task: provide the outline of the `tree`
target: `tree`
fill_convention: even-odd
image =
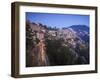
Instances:
[[[72,52],[69,47],[63,46],[62,45],[62,41],[60,40],[47,40],[46,43],[46,52],[49,58],[50,64],[51,66],[60,65],[69,65],[74,64],[73,61],[74,63],[73,58],[76,56],[73,56]]]

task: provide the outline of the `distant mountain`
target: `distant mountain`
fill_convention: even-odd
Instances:
[[[71,28],[76,31],[79,32],[77,31],[81,32],[79,31],[84,32],[85,31],[89,33],[89,27],[85,25],[73,25],[68,28]]]
[[[74,32],[75,30],[76,35],[82,39],[85,43],[89,43],[89,27],[85,25],[73,25],[68,28],[71,28]]]

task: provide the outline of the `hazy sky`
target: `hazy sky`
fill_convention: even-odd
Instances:
[[[40,13],[26,12],[26,20],[30,20],[31,22],[40,23],[41,23],[48,26],[55,27],[55,26],[59,28],[66,27],[68,27],[72,25],[85,25],[89,26],[89,15],[80,15],[66,14],[58,14],[44,13]]]

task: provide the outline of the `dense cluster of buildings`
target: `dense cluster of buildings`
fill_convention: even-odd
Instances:
[[[55,28],[49,27],[40,23],[32,23],[28,21],[26,23],[26,40],[27,38],[26,43],[28,44],[27,47],[29,44],[29,48],[27,48],[27,55],[29,56],[29,60],[31,60],[26,62],[29,63],[30,66],[39,65],[40,66],[41,64],[41,66],[45,65],[49,65],[50,62],[49,61],[48,55],[47,55],[45,50],[46,50],[45,42],[47,42],[47,40],[53,42],[54,40],[54,42],[58,41],[59,42],[60,40],[61,44],[60,46],[63,48],[66,47],[66,49],[69,49],[70,53],[71,51],[70,55],[77,55],[80,57],[78,54],[80,54],[79,50],[80,51],[82,52],[81,49],[83,49],[83,52],[85,51],[87,57],[88,51],[88,45],[87,47],[85,43],[84,45],[84,40],[80,39],[82,38],[78,36],[76,31],[75,31],[71,28],[70,27],[66,28],[58,29],[54,27]],[[80,31],[79,35],[80,33],[83,37],[86,34],[88,34],[86,31],[84,35],[81,31]],[[29,54],[31,49],[32,49],[31,54],[30,54]],[[30,59],[30,55],[32,56],[32,59]],[[52,54],[50,51],[50,55],[52,56]],[[59,53],[58,57],[60,55]],[[84,59],[83,63],[85,61]],[[32,65],[31,63],[32,63],[34,64]],[[56,53],[55,55],[57,56]],[[29,62],[32,61],[33,61],[33,62]],[[36,61],[35,59],[36,57]],[[33,43],[30,43],[31,42]],[[83,57],[83,54],[82,55]],[[88,61],[88,58],[87,59]]]
[[[80,44],[84,46],[84,44],[82,44],[82,42],[81,38],[77,36],[75,31],[73,29],[69,28],[63,29],[64,28],[56,30],[52,29],[50,29],[46,26],[42,24],[38,23],[29,23],[30,27],[31,27],[32,31],[34,34],[33,38],[36,39],[34,38],[38,38],[40,40],[49,39],[50,40],[54,40],[63,39],[64,42],[71,45],[75,48],[77,44]]]

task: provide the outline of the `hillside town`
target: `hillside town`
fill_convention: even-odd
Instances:
[[[26,56],[27,54],[26,59],[26,65],[27,67],[36,66],[47,66],[62,65],[66,65],[83,64],[89,64],[89,33],[88,31],[84,31],[82,32],[83,31],[78,32],[80,31],[75,31],[74,29],[69,26],[69,28],[66,28],[64,27],[60,29],[56,27],[51,27],[40,23],[36,23],[28,21],[26,21]]]

